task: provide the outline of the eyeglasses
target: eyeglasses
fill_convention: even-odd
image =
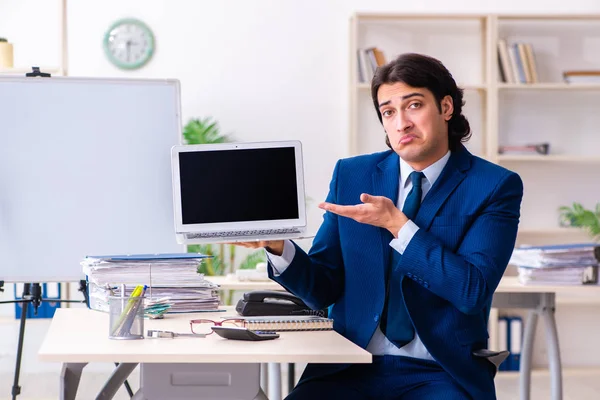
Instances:
[[[190,320],[190,326],[192,333],[197,334],[203,334],[207,335],[213,333],[212,326],[237,327],[244,327],[244,319],[237,319],[231,318],[218,321],[207,319],[198,319]]]

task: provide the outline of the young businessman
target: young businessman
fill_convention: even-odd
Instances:
[[[472,354],[487,347],[487,319],[493,294],[507,266],[516,238],[523,187],[518,175],[470,154],[461,143],[471,137],[469,123],[462,114],[463,97],[450,73],[438,60],[420,54],[405,54],[377,70],[372,82],[372,96],[377,114],[384,128],[389,151],[340,160],[335,167],[327,200],[318,206],[327,212],[308,254],[288,240],[244,244],[250,247],[265,247],[269,255],[269,276],[317,310],[330,306],[335,330],[374,355],[372,364],[309,364],[300,381],[287,399],[471,399],[480,400],[495,399],[494,378],[496,369],[489,359]]]

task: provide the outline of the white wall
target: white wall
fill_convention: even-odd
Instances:
[[[223,129],[243,141],[285,139],[299,139],[304,143],[307,193],[315,201],[309,211],[310,226],[314,230],[319,226],[321,214],[316,205],[326,194],[332,168],[337,159],[347,154],[346,139],[348,128],[349,17],[356,11],[462,13],[499,12],[600,13],[600,2],[594,0],[554,1],[485,1],[473,0],[453,1],[402,2],[387,0],[222,0],[170,0],[69,0],[68,5],[68,71],[72,76],[114,76],[178,78],[182,85],[182,107],[184,122],[193,117],[212,115],[219,121]],[[15,64],[19,66],[39,65],[55,65],[59,62],[58,20],[60,0],[0,0],[0,36],[7,36],[15,45]],[[106,60],[101,45],[103,36],[109,25],[117,19],[131,16],[147,22],[156,36],[157,50],[153,60],[139,71],[120,71]]]
[[[184,122],[191,117],[214,116],[221,124],[224,131],[233,133],[237,139],[244,141],[286,139],[300,139],[304,144],[307,193],[314,201],[309,210],[310,225],[313,230],[318,227],[322,216],[315,204],[325,197],[333,165],[337,159],[347,154],[346,139],[348,128],[349,19],[353,12],[360,11],[444,13],[600,13],[600,0],[518,0],[484,1],[478,0],[413,2],[392,0],[264,0],[69,0],[68,5],[68,75],[80,76],[177,78],[181,81]],[[15,46],[15,66],[56,65],[59,61],[59,0],[0,0],[0,36],[6,36]],[[101,45],[104,33],[111,23],[122,17],[136,17],[148,23],[156,36],[157,50],[149,65],[138,71],[126,72],[116,69],[105,59]]]

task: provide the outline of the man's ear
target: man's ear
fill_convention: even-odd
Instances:
[[[446,95],[442,100],[441,102],[441,106],[442,114],[445,120],[448,121],[452,118],[454,110],[452,97],[450,95]]]

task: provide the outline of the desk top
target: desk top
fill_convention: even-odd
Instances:
[[[276,282],[271,280],[263,281],[239,281],[235,275],[231,275],[229,276],[205,276],[205,279],[209,281],[219,285],[221,289],[228,290],[284,290],[283,287]]]
[[[253,363],[276,362],[286,363],[293,362],[308,363],[370,363],[372,358],[370,353],[356,345],[334,331],[280,332],[280,338],[274,340],[253,342],[224,339],[213,333],[205,338],[179,337],[172,339],[114,340],[108,339],[109,314],[97,311],[77,308],[61,309],[57,310],[38,354],[41,361],[54,362],[91,362],[198,363]],[[145,320],[144,332],[150,329],[166,330],[182,333],[190,333],[189,320],[195,318],[218,319],[236,314],[232,307],[226,307],[226,312],[168,315],[162,320]]]
[[[573,295],[582,296],[594,294],[600,294],[600,285],[524,285],[520,284],[516,276],[503,277],[495,293],[555,293],[559,295]],[[240,281],[234,276],[229,277],[223,276],[210,276],[205,278],[221,286],[222,289],[231,290],[285,290],[276,281]]]
[[[514,276],[515,277],[503,277],[495,293],[555,293],[559,295],[581,295],[600,294],[600,285],[539,285],[535,284],[529,285],[523,285],[518,282],[518,277]]]

